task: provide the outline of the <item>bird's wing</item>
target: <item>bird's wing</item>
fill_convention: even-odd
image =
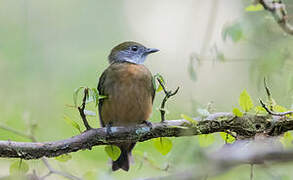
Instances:
[[[102,74],[99,79],[98,87],[97,88],[100,95],[105,95],[105,92],[104,81],[105,83],[107,68]],[[104,125],[101,115],[101,112],[103,104],[104,99],[99,99],[98,110],[99,108],[99,113],[100,123],[102,127],[105,127],[105,123]]]

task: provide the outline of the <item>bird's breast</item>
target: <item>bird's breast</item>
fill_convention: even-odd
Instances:
[[[104,83],[105,93],[108,97],[103,103],[101,113],[102,119],[105,125],[110,122],[114,125],[121,126],[139,124],[148,119],[152,111],[152,93],[153,89],[152,80],[152,76],[149,70],[145,66],[141,65],[125,63],[119,64],[113,64],[109,67],[107,72],[107,76]]]

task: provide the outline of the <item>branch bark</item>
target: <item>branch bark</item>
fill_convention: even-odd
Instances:
[[[197,165],[192,165],[189,169],[162,177],[153,177],[146,180],[168,180],[172,179],[191,180],[189,179],[197,180],[201,180],[208,176],[208,177],[212,177],[217,176],[239,165],[247,164],[251,166],[254,165],[261,165],[266,166],[267,162],[271,163],[273,162],[277,163],[281,163],[293,161],[293,150],[284,150],[280,145],[276,144],[276,138],[262,138],[257,137],[256,140],[242,140],[236,141],[232,144],[228,144],[224,145],[221,149],[216,152],[208,153],[204,152],[205,158],[205,162],[201,166]]]
[[[43,157],[55,157],[60,155],[78,151],[84,149],[90,149],[94,146],[111,144],[125,142],[140,142],[159,137],[169,137],[190,136],[220,132],[224,132],[229,131],[237,134],[237,139],[241,139],[254,137],[256,134],[261,133],[271,136],[276,136],[293,129],[293,119],[290,117],[285,117],[266,115],[258,115],[246,114],[242,117],[237,117],[230,113],[216,113],[204,118],[202,116],[194,119],[199,122],[195,125],[184,119],[166,121],[161,123],[153,123],[152,128],[144,124],[131,127],[111,127],[112,134],[108,135],[106,128],[91,129],[71,138],[53,142],[24,142],[0,141],[0,157],[7,158],[37,159]]]

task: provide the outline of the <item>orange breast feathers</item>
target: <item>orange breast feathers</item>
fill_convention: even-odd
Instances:
[[[105,72],[106,76],[103,85],[104,90],[104,94],[108,96],[108,98],[104,100],[100,108],[100,115],[102,123],[106,125],[110,123],[115,126],[120,126],[140,124],[147,120],[149,118],[152,111],[152,102],[154,94],[154,89],[152,81],[152,75],[148,69],[144,65],[140,65],[127,63],[114,63],[108,67]]]

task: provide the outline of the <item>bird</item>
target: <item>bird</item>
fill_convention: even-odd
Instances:
[[[107,127],[107,132],[111,133],[111,126],[132,126],[140,124],[152,125],[148,120],[152,112],[152,107],[155,95],[155,88],[153,82],[153,78],[152,74],[145,65],[143,65],[148,55],[160,51],[155,48],[148,48],[139,43],[131,41],[126,41],[114,47],[111,51],[108,57],[109,65],[99,78],[98,89],[99,94],[108,97],[99,101],[98,107],[99,111],[100,123],[102,127]],[[132,142],[126,143],[113,144],[119,147],[121,152],[119,158],[112,162],[112,172],[121,169],[127,171],[129,170],[129,160],[131,156],[131,152],[136,143]]]

